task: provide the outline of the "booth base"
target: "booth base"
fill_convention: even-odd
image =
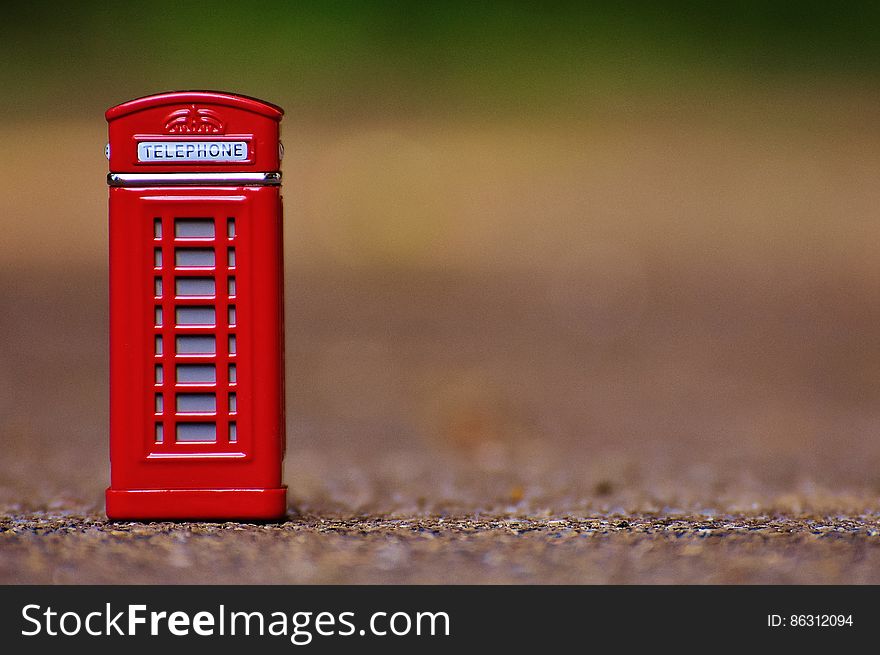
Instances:
[[[287,487],[268,489],[211,489],[189,490],[172,489],[152,490],[124,490],[108,489],[106,493],[106,513],[110,520],[277,520],[286,516],[287,502]]]

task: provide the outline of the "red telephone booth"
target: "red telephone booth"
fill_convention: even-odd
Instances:
[[[109,126],[110,364],[110,430],[111,484],[106,495],[107,516],[113,519],[274,519],[286,514],[286,488],[282,483],[284,440],[282,261],[282,214],[280,190],[280,108],[252,98],[217,92],[174,92],[138,98],[107,110]]]

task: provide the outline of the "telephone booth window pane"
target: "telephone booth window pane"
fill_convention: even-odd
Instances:
[[[235,364],[229,364],[229,374],[228,378],[230,383],[237,383],[237,369]]]
[[[235,422],[229,422],[229,441],[233,443],[237,441],[237,427]]]
[[[175,238],[214,238],[215,234],[214,222],[213,219],[193,219],[175,218]]]
[[[216,338],[212,335],[182,335],[176,337],[176,350],[177,354],[216,354]]]
[[[163,289],[162,288],[162,279],[158,276],[154,281],[154,292],[155,296],[160,297],[162,296]]]
[[[153,235],[155,239],[162,239],[162,223],[161,218],[154,218],[154,233]]]
[[[200,423],[186,422],[184,423],[177,423],[176,428],[176,440],[179,442],[215,442],[217,429],[215,423]]]
[[[164,410],[164,400],[162,394],[156,394],[155,401],[155,413],[162,413]]]
[[[156,423],[155,428],[155,439],[156,443],[162,443],[164,439],[164,431],[162,423]]]
[[[237,397],[236,393],[229,393],[229,412],[237,412]]]
[[[163,340],[161,335],[155,335],[155,355],[163,355]]]
[[[177,325],[214,325],[216,320],[215,308],[206,306],[185,306],[176,308],[176,317]]]
[[[183,297],[210,297],[214,295],[216,290],[215,282],[214,278],[208,277],[180,277],[176,279],[176,295]]]
[[[235,277],[229,277],[228,282],[228,296],[236,296],[236,281]]]
[[[192,394],[177,394],[176,399],[176,411],[180,413],[207,413],[216,412],[216,395],[213,393],[194,393]]]
[[[209,248],[178,248],[175,252],[175,256],[176,266],[183,267],[213,267],[215,264],[215,254],[213,249]]]
[[[163,263],[162,258],[162,252],[161,248],[156,248],[154,251],[154,267],[161,267]]]
[[[156,384],[163,384],[163,368],[161,364],[155,366],[155,380]]]
[[[235,306],[230,306],[228,309],[228,321],[230,326],[236,325],[236,310]]]
[[[227,223],[227,237],[230,239],[234,238],[235,234],[235,218],[228,218]]]
[[[229,354],[235,354],[236,352],[236,339],[235,335],[230,335],[229,338]]]
[[[212,384],[216,382],[216,366],[212,364],[208,365],[186,364],[178,364],[176,368],[176,377],[177,383],[190,384]]]
[[[163,322],[163,312],[161,307],[155,307],[155,326],[162,326]]]
[[[228,267],[235,267],[236,265],[235,248],[228,248]]]

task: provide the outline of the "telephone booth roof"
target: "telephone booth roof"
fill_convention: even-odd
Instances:
[[[280,120],[284,113],[282,109],[275,105],[252,97],[217,91],[172,91],[140,97],[109,108],[105,113],[106,120],[111,121],[126,115],[147,109],[168,105],[192,103],[201,103],[225,106],[252,112],[266,116],[275,120]]]
[[[284,111],[275,105],[250,97],[215,91],[179,91],[151,95],[128,101],[107,110],[105,116],[109,124],[109,170],[114,173],[274,172],[280,169],[280,121]]]

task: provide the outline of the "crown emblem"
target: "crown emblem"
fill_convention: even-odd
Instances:
[[[225,125],[216,112],[210,109],[200,108],[193,105],[185,108],[176,110],[165,117],[164,127],[166,132],[172,134],[219,134],[224,132]]]

